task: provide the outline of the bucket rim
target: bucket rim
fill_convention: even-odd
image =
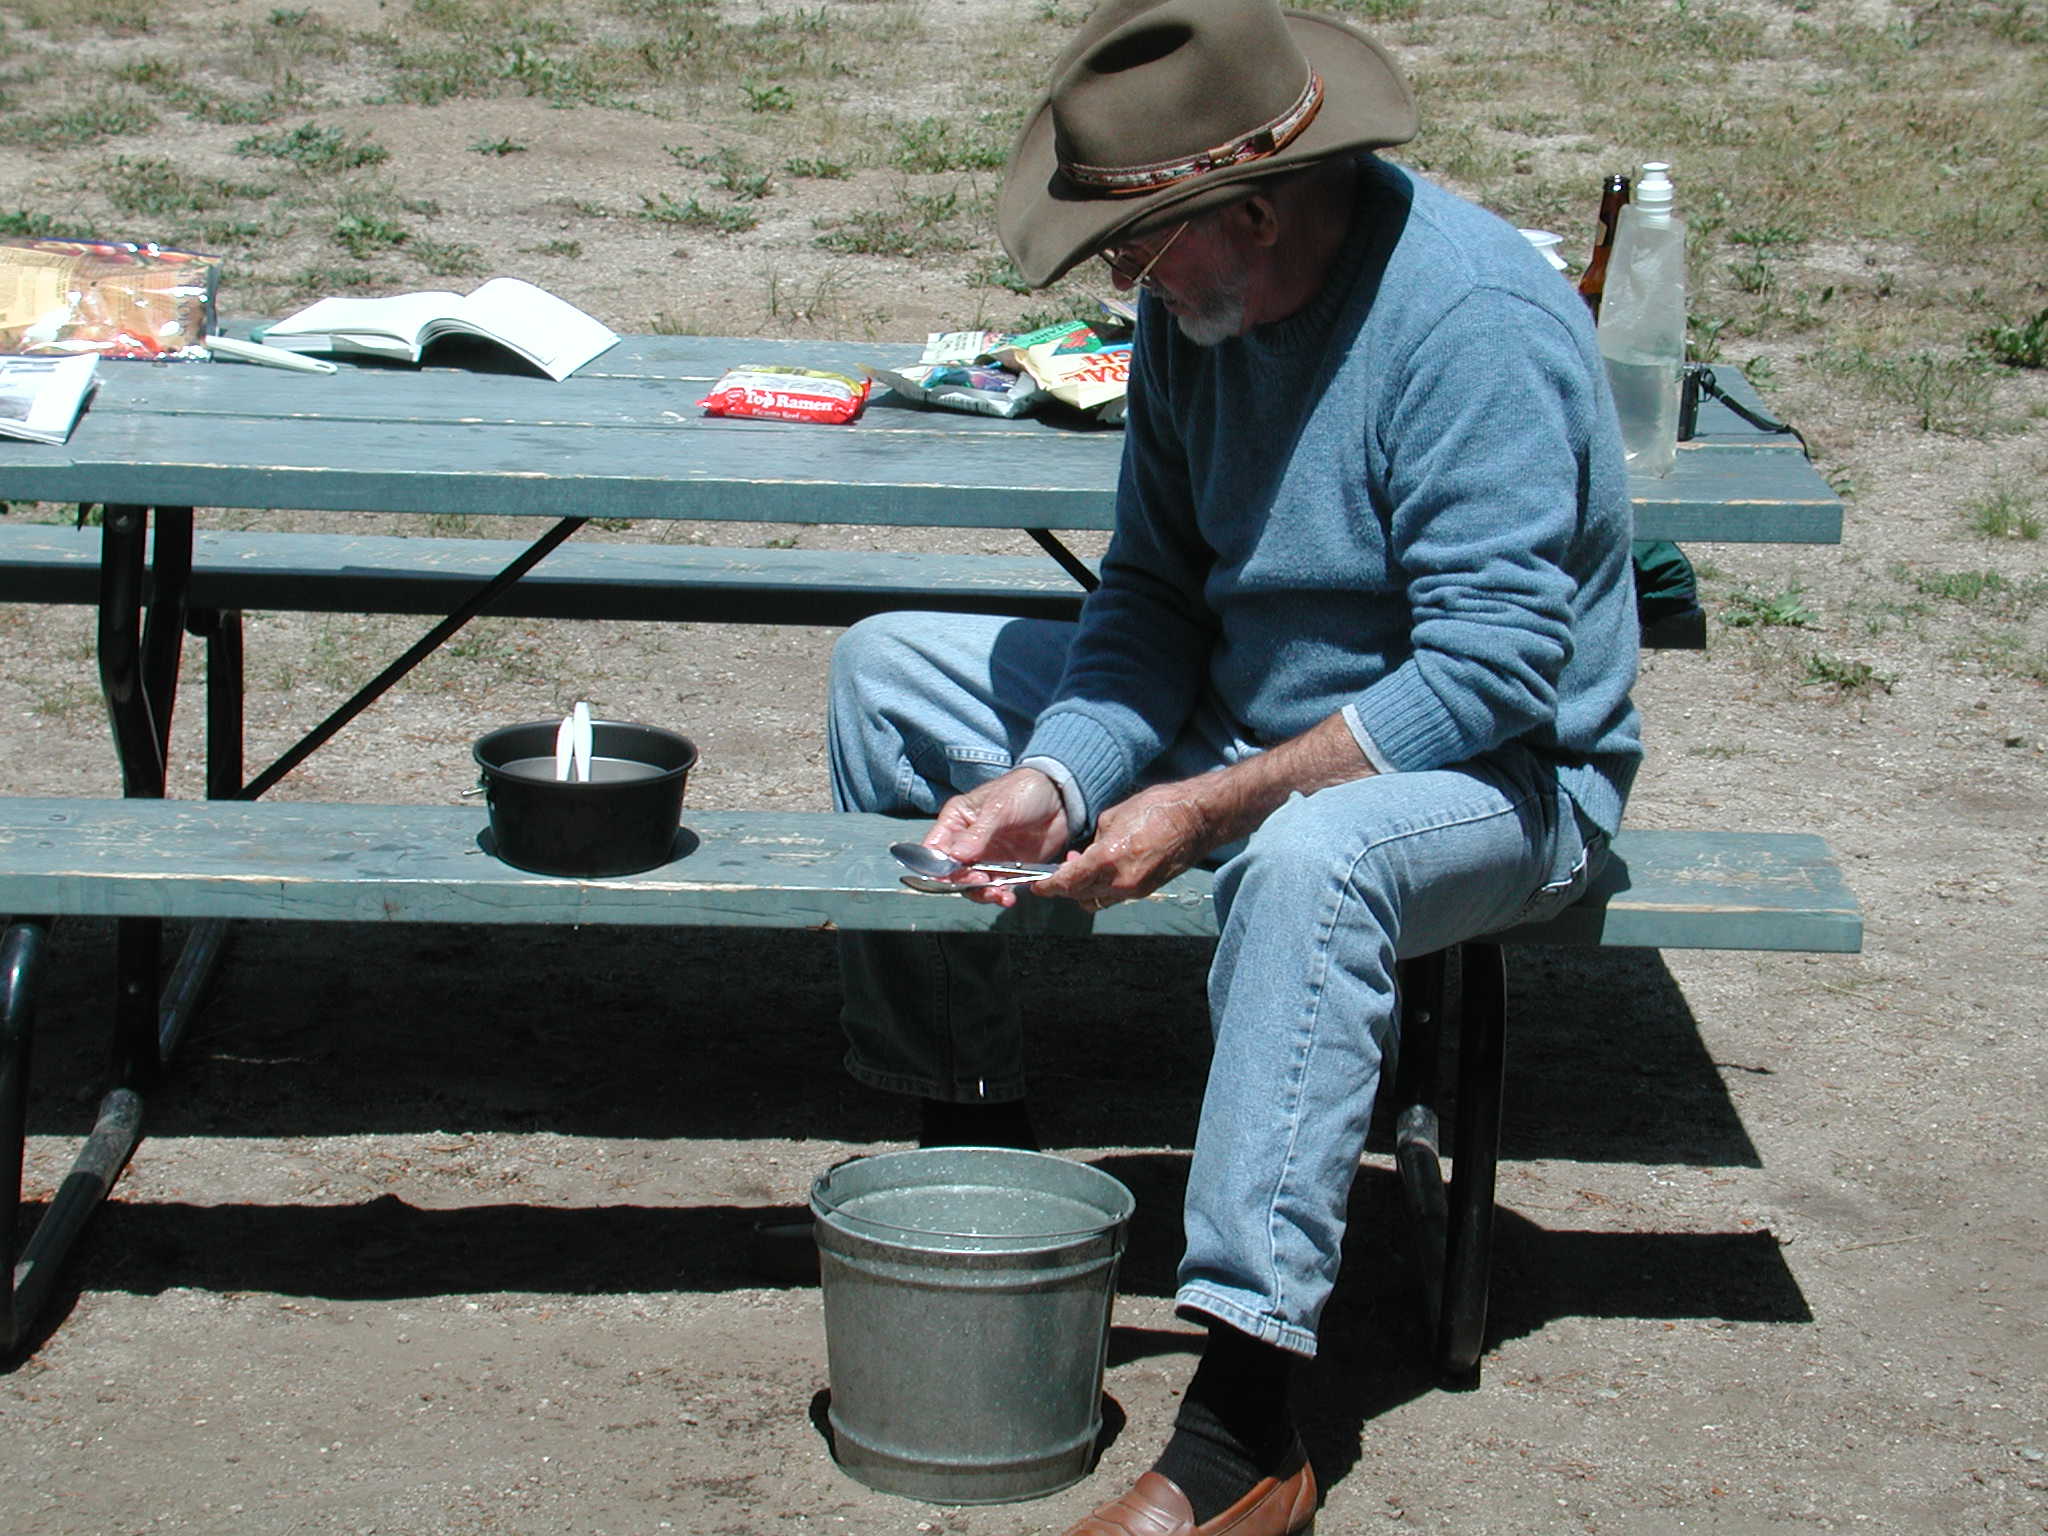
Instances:
[[[814,1177],[809,1201],[815,1216],[842,1224],[845,1229],[910,1238],[1046,1246],[1100,1239],[1126,1225],[1135,1213],[1136,1197],[1120,1179],[1091,1164],[1053,1154],[1015,1148],[967,1147],[909,1149],[847,1159]],[[848,1210],[848,1201],[877,1192],[867,1188],[843,1199],[835,1197],[830,1181],[849,1168],[916,1159],[934,1162],[962,1154],[988,1155],[985,1160],[996,1163],[1033,1160],[1043,1165],[1058,1165],[1067,1175],[1096,1185],[1104,1199],[1072,1196],[1078,1203],[1090,1204],[1103,1219],[1084,1227],[1039,1232],[1000,1234],[951,1231],[930,1225],[908,1226]],[[1059,1191],[1035,1190],[1048,1195]]]

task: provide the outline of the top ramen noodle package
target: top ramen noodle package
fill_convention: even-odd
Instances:
[[[742,366],[725,372],[699,405],[712,415],[824,423],[852,422],[861,412],[871,387],[869,381],[831,372],[782,366]]]
[[[49,355],[88,354],[111,358],[205,358],[205,338],[211,330],[222,258],[148,244],[66,239],[0,240],[0,352]]]

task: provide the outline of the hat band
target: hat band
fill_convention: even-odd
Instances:
[[[1305,88],[1294,104],[1279,116],[1247,134],[1187,158],[1132,167],[1107,168],[1068,162],[1061,163],[1062,173],[1075,185],[1109,196],[1127,196],[1151,192],[1215,170],[1271,156],[1294,140],[1314,119],[1325,96],[1321,77],[1312,70]]]

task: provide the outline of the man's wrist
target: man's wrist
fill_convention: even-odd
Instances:
[[[1065,764],[1051,757],[1036,755],[1023,758],[1016,766],[1038,772],[1048,778],[1059,792],[1066,817],[1069,840],[1078,840],[1089,825],[1086,799],[1075,777]]]

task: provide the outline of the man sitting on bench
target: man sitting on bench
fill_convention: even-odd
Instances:
[[[1285,1400],[1290,1362],[1313,1354],[1395,1011],[1395,961],[1555,912],[1581,894],[1616,830],[1638,759],[1630,507],[1613,408],[1585,306],[1514,228],[1370,153],[1415,132],[1407,86],[1375,43],[1328,17],[1280,12],[1273,0],[1105,0],[1061,58],[1005,172],[998,228],[1023,277],[1041,287],[1096,254],[1141,302],[1115,536],[1079,625],[947,615],[884,615],[849,630],[834,657],[829,736],[838,807],[937,819],[928,842],[957,858],[1066,859],[1026,900],[1067,898],[1092,911],[1144,896],[1199,861],[1214,862],[1220,940],[1210,976],[1214,1052],[1189,1175],[1177,1305],[1209,1328],[1203,1355],[1156,1468],[1076,1531],[1294,1533],[1313,1519],[1317,1494]],[[999,941],[989,936],[855,935],[844,942],[851,1071],[865,1082],[926,1100],[925,1140],[1028,1144],[1021,1034]]]

